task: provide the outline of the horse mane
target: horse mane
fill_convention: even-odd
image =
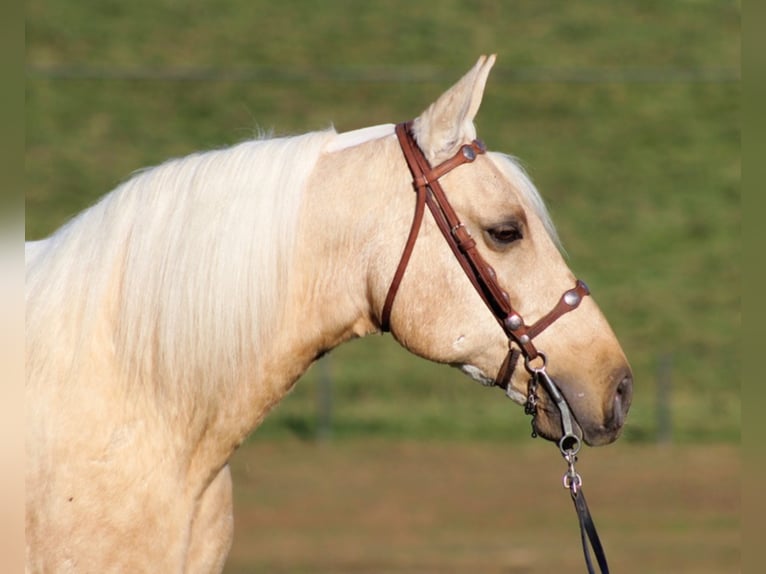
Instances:
[[[540,219],[546,231],[560,252],[564,253],[563,247],[549,212],[542,197],[518,158],[510,155],[497,152],[489,152],[488,155],[509,179],[525,201]]]
[[[301,200],[306,183],[325,145],[335,137],[334,129],[291,137],[251,140],[229,148],[193,154],[139,172],[28,252],[27,297],[28,368],[46,371],[38,380],[55,377],[65,380],[78,365],[85,352],[92,361],[94,339],[101,342],[99,353],[113,353],[125,377],[159,386],[188,385],[192,380],[212,387],[234,381],[254,360],[245,354],[260,347],[277,329],[282,309],[280,290],[286,285]],[[34,354],[35,346],[45,350],[45,337],[54,337],[54,346],[69,354],[70,365],[53,364],[52,359]]]

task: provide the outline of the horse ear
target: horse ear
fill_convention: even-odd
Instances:
[[[455,154],[459,146],[476,138],[476,131],[473,121],[480,106],[486,82],[496,57],[493,53],[489,57],[482,55],[472,69],[417,118],[413,121],[413,131],[419,146],[431,165],[435,165]]]

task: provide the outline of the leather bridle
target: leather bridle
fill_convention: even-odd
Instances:
[[[566,291],[550,311],[531,325],[527,325],[522,317],[512,306],[509,295],[500,285],[495,271],[480,254],[475,241],[450,204],[439,182],[439,178],[461,165],[473,162],[480,155],[486,153],[485,145],[478,139],[461,147],[454,156],[432,168],[414,138],[411,122],[397,124],[395,131],[413,179],[416,201],[415,214],[404,249],[387,294],[381,314],[381,329],[390,332],[393,304],[414,248],[427,206],[444,238],[470,281],[507,336],[509,349],[493,384],[504,389],[510,397],[511,379],[518,359],[523,354],[525,367],[530,375],[525,410],[528,414],[535,415],[538,401],[536,393],[539,384],[543,387],[561,414],[562,432],[558,447],[569,466],[562,482],[570,491],[578,516],[585,559],[589,572],[594,573],[587,544],[590,541],[602,573],[609,573],[606,558],[581,488],[582,480],[573,467],[582,443],[574,430],[574,418],[563,396],[546,371],[546,356],[533,344],[533,339],[563,315],[577,308],[590,291],[585,283],[578,279],[574,287]]]
[[[527,325],[522,317],[512,306],[509,295],[498,282],[495,270],[489,265],[479,252],[475,241],[452,207],[438,179],[460,165],[473,162],[479,155],[486,153],[485,145],[478,139],[461,147],[455,155],[432,169],[416,142],[412,130],[412,122],[396,125],[396,133],[403,153],[413,177],[413,184],[416,194],[416,208],[411,228],[399,263],[390,286],[381,315],[381,326],[383,331],[391,330],[390,319],[394,301],[415,245],[422,222],[425,205],[429,208],[438,227],[468,278],[505,333],[509,341],[509,351],[495,380],[496,385],[506,390],[520,353],[524,355],[527,364],[541,355],[532,340],[563,315],[577,308],[584,297],[589,295],[589,289],[583,281],[578,280],[573,288],[565,292],[554,307],[544,316],[531,325]],[[519,350],[515,350],[511,342],[515,342]]]

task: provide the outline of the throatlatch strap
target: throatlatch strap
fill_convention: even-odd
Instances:
[[[421,225],[425,207],[425,200],[426,190],[423,188],[416,188],[416,204],[415,213],[408,237],[399,263],[388,292],[381,315],[381,329],[385,332],[390,331],[390,318],[393,305],[400,284],[402,280],[412,253]]]

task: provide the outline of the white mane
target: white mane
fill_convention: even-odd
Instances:
[[[495,152],[489,152],[489,155],[506,175],[518,191],[522,194],[522,198],[531,206],[535,213],[540,219],[545,229],[559,250],[563,250],[558,234],[543,199],[531,179],[522,166],[517,158],[506,154]]]
[[[293,137],[251,141],[226,149],[194,154],[138,173],[43,242],[34,242],[27,251],[27,345],[32,351],[40,338],[55,337],[56,347],[70,354],[71,368],[76,368],[78,354],[99,329],[110,329],[104,334],[130,379],[149,379],[182,384],[193,379],[215,386],[241,374],[241,367],[252,362],[242,355],[252,342],[255,349],[277,327],[280,313],[279,289],[285,285],[303,190],[323,148],[336,134],[330,130]],[[45,371],[36,380],[63,375],[46,372],[46,357],[37,357],[31,368]]]

